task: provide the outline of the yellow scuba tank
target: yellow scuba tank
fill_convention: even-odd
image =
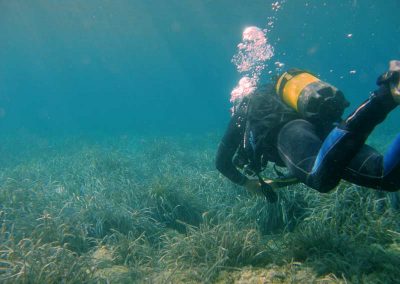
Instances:
[[[310,72],[298,69],[290,69],[279,77],[276,83],[275,88],[277,94],[286,104],[298,112],[303,118],[313,120],[320,120],[322,119],[327,122],[335,122],[340,120],[345,108],[349,106],[349,102],[345,98],[342,92],[335,87],[321,80],[316,76]]]

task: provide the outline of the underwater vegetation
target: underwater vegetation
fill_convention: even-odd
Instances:
[[[397,283],[400,264],[400,214],[391,201],[396,195],[388,195],[342,182],[336,190],[328,194],[321,194],[302,185],[292,186],[279,191],[279,202],[271,205],[262,198],[251,196],[218,174],[214,167],[214,157],[219,135],[211,135],[203,137],[188,137],[145,138],[126,136],[113,139],[86,140],[69,138],[64,140],[44,140],[31,137],[29,144],[19,145],[11,138],[2,138],[0,173],[0,283]]]

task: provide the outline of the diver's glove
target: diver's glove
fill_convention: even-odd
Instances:
[[[388,86],[390,90],[390,92],[394,100],[397,104],[400,104],[400,61],[396,60],[391,60],[393,61],[390,61],[389,71],[386,72],[380,76],[377,80],[377,84],[380,86]]]
[[[258,179],[249,179],[244,185],[247,190],[252,193],[260,196],[264,196],[267,200],[267,201],[271,203],[275,203],[277,201],[278,197],[276,193],[274,191],[271,185],[270,185],[260,178]]]
[[[282,175],[281,177],[274,179],[262,179],[262,182],[260,182],[261,186],[261,190],[264,195],[266,198],[270,203],[274,203],[277,201],[278,197],[274,190],[292,185],[299,184],[300,182],[296,177],[292,176],[284,176]]]
[[[269,203],[273,203],[277,202],[278,198],[278,196],[271,185],[264,181],[260,175],[256,175],[258,176],[261,187],[260,186],[261,191]]]
[[[273,203],[277,202],[278,196],[275,190],[281,188],[300,183],[298,179],[292,176],[282,176],[276,179],[264,179],[259,175],[257,175],[258,179],[249,179],[245,184],[246,189],[251,192],[255,194],[264,196],[268,202]]]
[[[273,203],[277,202],[278,198],[278,196],[277,194],[269,184],[265,182],[262,182],[261,185],[261,190],[264,195],[266,199],[269,203]]]

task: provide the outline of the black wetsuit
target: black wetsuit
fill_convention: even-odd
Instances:
[[[373,148],[365,144],[366,139],[375,127],[384,120],[388,113],[397,106],[393,99],[387,86],[382,86],[376,91],[356,111],[338,125],[322,126],[304,119],[300,119],[293,113],[288,112],[279,102],[275,101],[277,105],[275,110],[286,112],[287,116],[266,114],[266,120],[270,119],[272,127],[266,136],[260,139],[266,141],[259,150],[270,161],[286,166],[295,177],[305,184],[321,192],[327,192],[334,188],[343,179],[362,186],[389,191],[395,191],[400,189],[400,134],[394,141],[385,155],[383,156]],[[216,167],[224,175],[236,184],[243,185],[249,178],[238,170],[233,161],[235,155],[242,155],[241,150],[246,130],[245,118],[243,112],[237,112],[232,118],[219,146],[216,159]],[[270,97],[277,98],[276,94]]]

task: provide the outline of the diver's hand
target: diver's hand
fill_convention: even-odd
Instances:
[[[400,104],[400,61],[398,60],[394,60],[390,61],[390,71],[393,72],[393,77],[392,81],[390,85],[391,92],[393,97],[396,102],[396,103]]]
[[[394,100],[397,104],[400,104],[400,61],[398,60],[391,60],[389,64],[389,71],[385,73],[378,78],[377,82],[378,86],[385,85],[390,88],[390,92]]]
[[[244,185],[248,191],[254,194],[264,197],[270,203],[274,203],[278,200],[278,196],[277,195],[273,190],[272,188],[269,188],[267,183],[266,182],[263,186],[258,179],[249,179]]]
[[[262,192],[261,185],[261,184],[258,179],[248,179],[244,186],[248,191],[254,194],[256,194],[260,196],[264,196]]]
[[[389,70],[392,71],[400,71],[400,60],[391,60],[389,63]]]

